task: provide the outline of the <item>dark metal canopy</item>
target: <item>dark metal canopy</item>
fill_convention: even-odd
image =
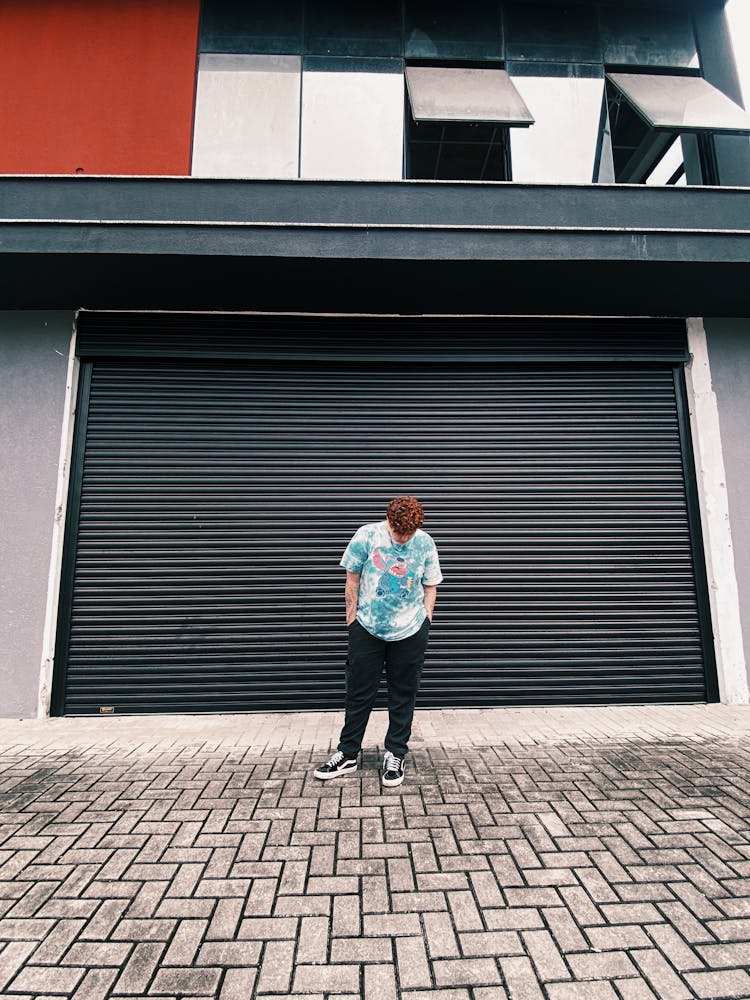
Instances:
[[[665,129],[675,133],[694,132],[723,132],[747,135],[750,131],[750,114],[703,78],[694,76],[634,73],[611,73],[606,76],[625,97],[628,102],[652,129]]]
[[[407,65],[405,69],[406,82],[414,121],[455,122],[483,122],[528,127],[534,124],[534,119],[518,91],[505,70],[496,68],[459,67]]]
[[[749,315],[750,190],[741,188],[651,188],[633,185],[530,185],[509,183],[244,181],[185,178],[7,177],[0,179],[0,308],[198,309],[387,312],[652,315]]]

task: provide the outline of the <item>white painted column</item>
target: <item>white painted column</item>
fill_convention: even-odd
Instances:
[[[687,321],[688,347],[691,359],[686,369],[686,377],[697,484],[699,497],[719,688],[721,701],[728,704],[746,704],[750,699],[744,655],[739,599],[732,544],[727,491],[717,401],[712,386],[706,335],[702,319],[690,317]]]
[[[62,569],[63,547],[66,523],[78,389],[79,364],[76,354],[76,330],[74,325],[70,343],[61,438],[51,555],[49,572],[37,709],[37,717],[42,718],[50,714],[51,698]]]

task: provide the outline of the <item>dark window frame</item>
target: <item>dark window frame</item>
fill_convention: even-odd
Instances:
[[[675,128],[657,127],[647,120],[635,102],[630,100],[610,77],[610,73],[631,76],[668,76],[689,79],[704,79],[699,69],[689,68],[685,69],[605,65],[605,86],[604,97],[606,113],[602,120],[608,125],[611,139],[616,183],[629,183],[644,184],[676,140],[693,136],[696,143],[696,155],[694,159],[700,175],[700,185],[710,186],[720,184],[714,138],[727,130],[691,127]],[[681,166],[677,168],[666,182],[667,186],[675,184],[687,173],[685,157]],[[617,134],[621,116],[625,120],[620,129],[620,138],[626,133],[636,136],[636,143],[617,142]],[[627,159],[616,154],[618,149],[631,151]]]
[[[405,87],[404,140],[404,178],[449,181],[512,181],[510,128],[515,126],[509,123],[481,121],[469,119],[417,121],[414,115],[408,86]],[[507,70],[503,61],[428,59],[409,59],[404,62],[405,82],[407,67],[425,67],[488,70]],[[468,170],[457,170],[461,150],[465,154],[472,145],[477,146],[477,158]],[[433,155],[428,161],[424,156],[420,164],[415,163],[417,149],[422,146],[422,152],[428,147],[435,147]],[[445,158],[446,151],[455,155]],[[476,130],[476,136],[471,136],[471,130]]]

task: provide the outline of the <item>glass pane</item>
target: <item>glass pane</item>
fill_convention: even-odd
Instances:
[[[511,78],[522,76],[595,79],[604,79],[604,68],[601,63],[554,62],[544,61],[526,61],[514,59],[507,61],[505,67]]]
[[[459,123],[447,123],[450,130],[450,137],[452,142],[479,143],[487,143],[492,142],[497,132],[498,126],[494,124],[475,123],[473,122],[461,122]]]
[[[347,56],[328,56],[308,55],[303,57],[303,72],[364,73],[373,73],[396,74],[403,78],[403,61],[399,58],[384,57],[378,58]]]
[[[531,125],[534,120],[528,108],[504,70],[467,68],[421,66],[406,66],[406,76],[410,102],[415,120],[493,122],[517,125]]]
[[[435,172],[439,143],[417,143],[409,146],[408,151],[406,177],[414,179],[436,179]]]
[[[681,140],[676,138],[653,169],[646,179],[646,184],[653,186],[659,186],[677,183],[678,178],[685,176],[685,167]]]
[[[517,0],[506,4],[505,25],[505,38],[506,58],[526,61],[601,62],[601,53],[596,12],[593,3],[530,3]]]
[[[412,119],[412,127],[416,130],[415,137],[421,142],[440,142],[442,138],[444,130],[444,124],[440,122],[414,122],[412,116],[408,116]]]
[[[636,7],[603,5],[600,9],[600,26],[604,61],[609,64],[651,66],[658,66],[667,68],[698,67],[698,57],[692,25],[692,15],[686,4],[672,8],[659,8],[652,4],[648,6]]]
[[[656,161],[653,156],[659,156],[659,150],[653,151],[653,132],[624,98],[619,90],[607,82],[606,88],[615,177],[617,181],[641,183]]]
[[[502,159],[502,148],[496,144],[492,146],[486,143],[475,144],[447,143],[442,146],[437,176],[442,180],[503,180]]]
[[[609,79],[652,128],[682,131],[724,131],[742,133],[750,132],[750,115],[701,77],[624,73],[607,74]]]
[[[430,138],[426,138],[425,127],[412,119],[409,124],[407,166],[407,177],[415,179],[456,180],[506,180],[506,163],[507,131],[504,127],[493,125],[471,125],[448,123],[438,126],[428,125]],[[435,128],[439,129],[440,134],[436,142],[432,137]]]
[[[302,85],[301,176],[308,178],[365,180],[398,179],[402,178],[403,144],[404,86],[402,73],[332,72],[307,71],[307,61]]]
[[[380,0],[375,4],[359,4],[343,0],[308,0],[306,22],[306,50],[309,54],[367,56],[402,56],[401,10],[399,0]]]
[[[274,0],[274,4],[239,4],[234,0],[202,0],[201,9],[200,52],[232,53],[300,54],[302,41],[302,0]]]
[[[537,78],[524,76],[513,80],[524,100],[534,109],[536,123],[526,130],[512,129],[510,135],[513,180],[522,182],[593,183],[597,158],[604,87],[603,79],[567,79],[544,77]]]
[[[199,65],[194,133],[192,173],[199,176],[250,178],[297,178],[298,167],[301,60],[299,56],[277,56],[205,54],[200,57]]]
[[[450,0],[405,0],[405,58],[432,58],[458,60],[500,60],[502,56],[501,22],[498,0],[472,0],[471,4],[460,5]]]

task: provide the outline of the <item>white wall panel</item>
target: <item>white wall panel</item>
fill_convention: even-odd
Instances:
[[[367,180],[401,179],[403,156],[404,81],[402,73],[389,73],[306,71],[303,76],[302,99],[301,176],[307,178]]]
[[[535,118],[535,124],[526,129],[511,129],[512,180],[522,182],[577,183],[591,184],[593,176],[603,96],[604,83],[602,79],[545,78],[513,76],[513,82]]]
[[[200,176],[250,178],[297,178],[299,166],[299,123],[301,58],[296,56],[236,55],[201,55],[199,66],[193,150],[192,174]]]

